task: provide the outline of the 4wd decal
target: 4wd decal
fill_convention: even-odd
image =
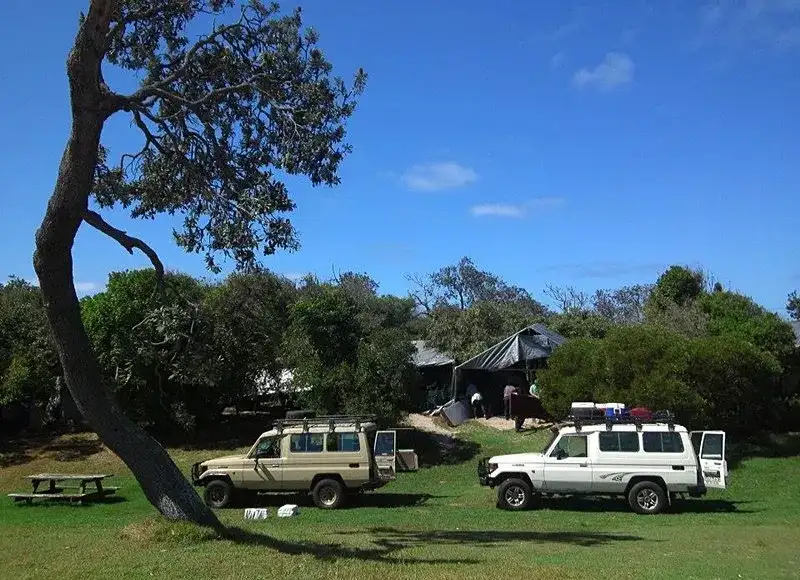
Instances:
[[[619,472],[617,473],[612,473],[601,475],[600,479],[610,479],[615,482],[619,482],[623,481],[624,477],[631,475],[631,472]]]

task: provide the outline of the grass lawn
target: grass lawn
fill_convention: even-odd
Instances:
[[[22,476],[41,471],[115,473],[112,484],[121,486],[117,502],[85,506],[16,504],[0,496],[0,577],[9,579],[40,578],[274,578],[289,574],[297,578],[382,578],[512,578],[516,579],[555,578],[797,578],[800,559],[800,457],[749,457],[736,466],[729,489],[701,500],[683,501],[670,513],[657,516],[636,516],[619,500],[550,500],[542,508],[518,514],[496,510],[494,492],[478,485],[475,468],[477,457],[463,463],[425,468],[416,473],[402,474],[394,484],[364,497],[360,505],[337,511],[320,511],[303,502],[300,517],[244,522],[241,508],[220,511],[224,523],[239,528],[233,539],[219,540],[190,526],[170,524],[158,519],[125,466],[91,436],[80,435],[30,443],[24,453],[0,453],[0,490],[3,494],[28,487]],[[480,455],[540,449],[543,434],[502,432],[472,425],[460,431],[462,437],[480,445]],[[236,451],[231,449],[175,451],[171,455],[186,472],[192,462]],[[289,501],[286,497],[266,500],[273,507]]]

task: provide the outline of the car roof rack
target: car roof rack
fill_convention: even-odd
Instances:
[[[285,427],[296,426],[302,426],[304,432],[308,432],[310,427],[318,427],[327,426],[330,432],[334,432],[337,425],[346,424],[355,424],[355,431],[360,431],[364,423],[375,422],[377,417],[369,415],[326,415],[306,418],[290,419],[279,419],[274,422],[274,428],[281,434]]]
[[[574,426],[577,431],[581,431],[583,426],[596,425],[605,425],[607,431],[613,430],[614,425],[635,425],[638,432],[642,430],[642,425],[649,424],[667,424],[669,431],[674,431],[675,425],[675,415],[668,411],[651,418],[620,416],[597,418],[584,418],[571,416],[564,422],[560,423],[560,426]]]

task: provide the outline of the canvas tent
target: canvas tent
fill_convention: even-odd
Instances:
[[[457,424],[467,419],[469,410],[467,404],[458,398],[465,392],[468,381],[475,383],[493,408],[495,413],[499,413],[502,400],[502,388],[511,375],[519,375],[515,382],[520,383],[525,377],[526,371],[541,367],[556,347],[567,341],[564,337],[541,324],[534,324],[524,328],[464,362],[454,367],[452,382],[452,400],[444,410],[445,416],[451,424]]]
[[[412,356],[412,361],[415,367],[419,368],[430,367],[436,367],[453,365],[455,361],[451,358],[428,345],[425,341],[420,340],[411,341],[416,350]]]
[[[422,411],[429,410],[444,404],[449,398],[449,390],[452,378],[452,372],[455,361],[454,359],[438,351],[422,340],[412,341],[415,350],[412,356],[412,362],[418,371],[418,384],[416,390],[416,399],[415,406]]]
[[[535,324],[521,330],[454,368],[456,376],[461,371],[472,369],[477,370],[497,370],[513,368],[526,368],[526,362],[548,358],[555,347],[564,343],[566,339],[562,336],[548,329],[544,325]]]

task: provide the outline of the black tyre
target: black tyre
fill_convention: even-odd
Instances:
[[[634,485],[630,490],[628,494],[628,502],[632,510],[637,513],[648,515],[661,513],[664,509],[666,505],[666,494],[662,486],[657,483],[649,481],[643,481]]]
[[[221,509],[227,507],[231,502],[233,491],[232,487],[227,481],[221,480],[213,480],[206,485],[204,493],[204,499],[206,504],[210,507],[216,509]]]
[[[338,508],[344,503],[345,491],[344,487],[340,481],[333,479],[321,479],[314,487],[312,491],[313,500],[316,506],[322,509],[334,509]]]
[[[498,489],[498,507],[505,510],[519,511],[527,509],[531,502],[533,493],[530,485],[526,481],[516,478],[510,478],[502,482]]]

